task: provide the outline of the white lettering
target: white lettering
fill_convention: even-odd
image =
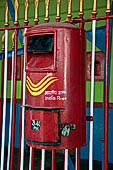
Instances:
[[[54,95],[55,94],[56,96],[57,92],[58,91],[51,90],[53,91],[45,91],[45,95]]]
[[[66,94],[66,91],[58,91],[58,93],[59,95],[64,94]]]
[[[57,96],[57,100],[62,100],[63,101],[68,99],[65,97]]]
[[[45,100],[56,100],[56,97],[51,96],[49,97],[45,96]]]

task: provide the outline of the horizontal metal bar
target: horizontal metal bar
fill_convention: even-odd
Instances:
[[[78,19],[80,18],[76,19],[71,19],[73,20],[67,23],[76,23],[85,22],[89,22],[93,20],[100,20],[113,19],[113,15],[109,15],[111,16],[105,16],[92,18],[84,19]],[[26,26],[25,24],[24,26],[20,26],[8,27],[0,28],[0,31],[9,30],[20,29],[29,28],[37,25],[28,25]],[[65,21],[63,22],[68,22],[66,21]]]
[[[23,54],[23,48],[19,48],[17,52],[17,56],[19,56]],[[8,52],[8,58],[12,57],[12,51],[14,51],[14,49],[10,50]],[[2,58],[2,54],[4,54],[4,52],[3,50],[0,54],[0,61]]]
[[[0,28],[0,31],[8,30],[21,29],[29,28],[37,25],[28,25],[26,26],[25,24],[24,26],[20,26],[8,27]]]
[[[78,19],[80,18],[76,19],[73,19],[72,22],[78,23],[82,22],[86,23],[84,22],[89,22],[94,20],[98,20],[96,21],[100,20],[113,19],[113,15],[108,16],[96,17],[85,19]]]

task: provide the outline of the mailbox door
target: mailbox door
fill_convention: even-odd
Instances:
[[[49,109],[45,110],[46,109],[39,110],[32,108],[26,108],[26,113],[25,118],[26,116],[25,123],[25,131],[26,141],[33,144],[48,145],[60,145],[60,111],[58,110],[53,110]]]

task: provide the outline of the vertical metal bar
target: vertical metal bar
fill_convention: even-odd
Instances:
[[[17,27],[18,23],[18,10],[19,4],[18,0],[15,0],[15,22],[14,23]]]
[[[18,170],[20,169],[20,157],[21,157],[21,136],[22,136],[22,106],[20,112],[19,152],[18,152]],[[22,99],[23,99],[23,74],[22,74],[22,82],[21,82],[21,105],[22,105]],[[23,58],[22,58],[22,70],[23,70],[23,58],[24,58],[24,54],[23,54]],[[23,73],[23,72],[22,72]]]
[[[94,112],[94,73],[95,69],[94,71],[95,65],[95,44],[96,28],[96,20],[93,20],[92,23],[92,53],[91,68],[91,89],[90,104],[90,116],[94,117],[93,116]],[[89,170],[93,170],[93,121],[90,121],[90,134],[89,149]],[[93,0],[93,6],[92,17],[94,17],[95,19],[97,12],[97,0]]]
[[[33,153],[34,150],[31,146],[30,148],[30,156],[29,169],[30,170],[34,168],[33,165],[35,165],[31,163],[33,163],[33,161],[34,156],[33,155],[34,151]],[[25,0],[25,17],[24,24],[27,25],[28,25],[28,9],[29,3],[28,5],[28,0]]]
[[[75,159],[76,157],[75,162],[75,170],[77,170],[77,147],[75,150]]]
[[[105,58],[105,80],[104,95],[104,170],[108,170],[108,95],[109,97],[108,90],[108,73],[109,57],[109,38],[110,24],[110,20],[108,19],[106,19],[106,43]],[[109,16],[111,11],[110,12],[110,8],[111,0],[107,0],[107,4],[106,15]]]
[[[39,4],[39,0],[35,0],[35,20],[34,18],[35,25],[38,24],[39,21],[38,16],[38,10]]]
[[[56,150],[52,150],[52,170],[55,170],[55,164],[56,154]]]
[[[24,126],[25,114],[24,116],[25,112],[25,106],[24,108],[25,104],[25,100],[26,86],[26,79],[25,64],[25,57],[26,45],[24,48],[24,57],[23,72],[23,94],[22,109],[22,130],[21,145],[21,155],[20,166],[20,170],[23,170],[24,164]],[[25,34],[27,30],[27,29],[26,27],[25,30]]]
[[[14,40],[15,32],[13,32],[11,37],[12,39],[12,66],[11,81],[11,94],[10,109],[10,113],[9,128],[9,135],[8,150],[7,165],[7,170],[9,170],[10,166],[10,154],[11,142],[11,138],[12,124],[12,119],[13,107],[12,109],[13,105],[13,85],[14,81],[13,83],[14,77],[14,45],[15,47]]]
[[[32,146],[32,153],[31,166],[31,170],[34,170],[34,148]]]
[[[25,34],[27,30],[26,27],[23,32],[23,45],[24,49],[23,52],[22,67],[22,80],[21,84],[22,82],[21,87],[21,106],[22,104],[20,115],[20,130],[19,143],[19,147],[18,162],[18,170],[21,169],[19,170],[23,170],[24,164],[24,121],[25,107],[24,109],[25,101],[26,85],[26,79],[25,64],[25,49],[26,51],[25,46]],[[28,20],[28,8],[29,4],[28,0],[25,0],[25,16],[24,25],[26,25],[27,26],[29,21]]]
[[[3,89],[4,75],[4,57],[5,43],[5,34],[3,34],[2,37],[2,53],[3,51],[2,58],[2,62],[1,75],[1,97],[0,110],[0,137],[2,132],[1,130],[2,128],[2,121],[1,123],[2,119],[2,115],[3,103]]]
[[[78,147],[77,150],[77,168],[76,166],[77,170],[80,170],[80,147]]]
[[[65,149],[64,154],[64,170],[68,170],[68,149]]]
[[[45,0],[45,4],[46,12],[45,19],[45,23],[48,23],[49,21],[49,0]]]
[[[2,62],[1,75],[1,97],[0,110],[0,137],[2,132],[1,130],[2,128],[2,121],[1,123],[2,119],[2,115],[3,105],[3,90],[4,76],[4,54],[2,54]],[[3,50],[2,50],[3,52],[5,51]]]
[[[30,147],[30,151],[29,164],[29,170],[34,170],[34,148],[32,147]]]
[[[76,170],[80,170],[80,148],[76,148],[76,154],[75,152],[76,156],[75,169]]]
[[[18,170],[20,169],[20,164],[21,150],[21,143],[22,129],[22,107],[20,109],[20,125],[19,138],[19,146],[18,159]],[[22,75],[21,88],[21,104],[22,106],[23,93],[23,74]],[[23,52],[22,63],[22,71],[23,69],[23,62],[24,54]],[[23,73],[23,71],[21,72]]]
[[[108,53],[109,49],[109,22],[110,24],[109,19],[107,19],[106,22],[106,47],[105,62],[105,82],[104,97],[104,170],[107,170],[108,168],[108,55],[109,51]]]
[[[2,133],[2,138],[1,153],[1,166],[0,170],[3,170],[4,164],[4,154],[5,140],[5,128],[6,114],[6,105],[7,91],[7,65],[8,51],[8,30],[5,30],[5,63],[4,78],[4,95],[3,110],[3,118]]]
[[[31,170],[31,166],[32,156],[32,147],[30,147],[30,151],[29,162],[29,170]]]
[[[15,47],[14,62],[14,84],[13,99],[13,113],[12,128],[12,138],[11,153],[11,158],[10,169],[12,170],[13,168],[14,154],[14,145],[15,131],[15,120],[16,106],[16,77],[17,67],[16,69],[17,61],[17,46],[18,36],[18,32],[16,28],[15,30]]]
[[[76,157],[75,168],[76,170],[80,170],[80,147],[79,147],[77,148],[76,149]],[[83,7],[83,0],[80,0],[80,9],[79,16],[81,19],[82,21],[83,19],[84,14]],[[82,30],[84,30],[84,22],[81,22],[80,25],[80,32],[81,38],[82,36]],[[81,40],[80,41],[82,45],[82,39],[82,37]]]
[[[29,5],[28,0],[25,0],[25,17],[24,24],[27,25],[28,25],[28,7]]]
[[[60,22],[61,17],[60,16],[60,4],[61,0],[57,0],[57,11],[56,22]]]
[[[22,107],[20,109],[21,109],[20,112],[20,123],[19,136],[19,146],[18,159],[18,170],[20,170],[20,163],[21,157],[20,159],[21,155],[21,143],[22,129]],[[22,63],[22,74],[21,87],[21,106],[22,106],[23,96],[23,69],[24,65],[23,67],[24,63],[24,51],[23,49]]]
[[[10,165],[10,169],[13,170],[14,153],[14,145],[15,131],[15,120],[16,106],[16,80],[17,66],[17,50],[18,36],[18,31],[19,30],[15,29],[15,46],[14,61],[14,82],[13,97],[13,112],[12,127],[12,137],[11,152],[11,158]],[[17,26],[18,26],[18,9],[19,3],[18,5],[18,0],[15,0],[15,20],[14,25]]]
[[[67,21],[71,21],[72,14],[71,11],[72,13],[71,8],[72,4],[72,0],[68,0],[68,10]]]
[[[5,63],[4,78],[4,96],[3,111],[3,115],[2,130],[2,137],[1,141],[2,139],[1,150],[1,165],[0,170],[3,170],[4,168],[4,157],[5,141],[5,128],[6,122],[5,124],[6,120],[6,106],[7,100],[6,102],[7,96],[7,67],[8,51],[8,30],[5,30]],[[6,0],[5,13],[5,26],[7,29],[8,25],[8,0]]]
[[[10,156],[11,142],[11,137],[12,123],[12,117],[13,107],[12,109],[13,103],[13,87],[14,73],[14,50],[13,48],[12,55],[12,67],[11,80],[11,95],[10,108],[10,114],[9,127],[9,137],[8,148],[8,152],[7,165],[7,170],[9,170],[10,166]]]
[[[83,15],[83,0],[80,0],[80,10],[79,15]]]
[[[92,23],[92,55],[91,70],[91,89],[90,104],[90,116],[93,116],[94,98],[94,73],[95,57],[95,41],[96,25],[96,20],[93,20]],[[90,134],[89,149],[89,170],[92,170],[93,168],[93,121],[90,121]]]
[[[74,170],[74,166],[70,156],[70,154],[68,154],[68,166],[69,170]],[[66,150],[62,149],[63,154],[65,154],[64,150],[65,151]],[[65,163],[65,160],[64,161]]]
[[[108,64],[109,60],[109,37],[110,25],[110,21],[108,18],[106,21],[106,44],[105,59],[105,80],[104,95],[104,170],[108,170],[108,95],[109,97],[108,91],[108,87],[109,89],[108,84],[108,66],[109,62]],[[106,11],[106,14],[109,15],[111,15],[109,14],[111,13]],[[108,11],[108,8],[107,9]]]
[[[82,20],[83,18],[84,13],[83,10],[83,2],[85,1],[81,0],[80,1],[80,9],[79,16]],[[83,21],[82,23],[81,21],[80,26],[83,25],[84,27]],[[81,26],[81,28],[82,28],[82,27]]]
[[[111,4],[111,0],[107,0],[107,5],[106,14],[110,15],[111,10],[110,9]]]
[[[45,149],[42,149],[41,152],[41,170],[44,170],[45,168]]]

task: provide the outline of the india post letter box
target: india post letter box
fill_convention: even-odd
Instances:
[[[25,37],[25,56],[26,64],[25,62],[26,74],[26,94],[25,117],[25,136],[27,144],[32,147],[48,149],[74,148],[79,146],[80,147],[86,144],[86,128],[85,93],[85,31],[73,25],[64,23],[50,23],[36,26],[27,30]]]

